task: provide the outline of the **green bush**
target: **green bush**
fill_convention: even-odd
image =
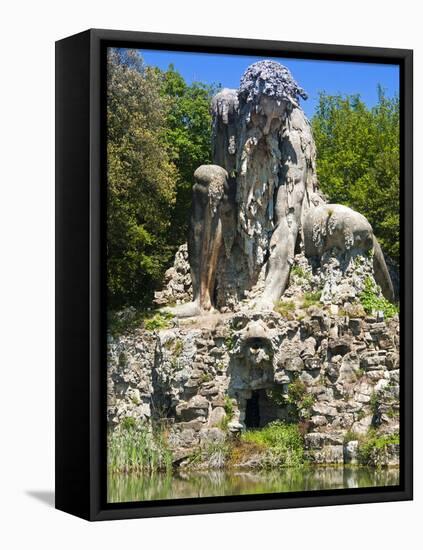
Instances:
[[[303,439],[297,425],[293,424],[287,424],[281,421],[274,421],[261,429],[245,431],[241,436],[241,441],[257,446],[264,451],[262,463],[263,468],[280,467],[294,467],[304,465],[304,448]]]
[[[307,281],[311,281],[311,274],[298,265],[294,265],[291,269],[291,275],[301,278]]]
[[[122,429],[128,431],[135,428],[137,423],[135,418],[133,417],[126,417],[122,419],[121,425]]]
[[[225,340],[225,345],[228,351],[234,350],[233,349],[235,345],[235,333],[231,333]]]
[[[282,300],[275,306],[274,310],[278,313],[284,317],[292,317],[292,314],[295,310],[295,305],[293,301],[286,300]]]
[[[164,347],[170,352],[171,352],[174,357],[178,357],[182,354],[183,350],[183,343],[181,339],[177,338],[171,338],[164,343]]]
[[[234,414],[234,407],[232,399],[227,395],[225,395],[224,402],[224,409],[226,414],[229,419],[233,419],[232,418]]]
[[[297,378],[288,385],[287,401],[291,408],[291,414],[293,418],[297,418],[301,417],[304,419],[311,417],[311,408],[315,401],[315,396],[307,392],[307,388],[302,380]]]
[[[171,325],[170,321],[174,318],[172,314],[167,312],[156,312],[152,317],[145,319],[143,324],[145,329],[150,331],[168,329]]]
[[[320,305],[321,291],[317,291],[313,292],[308,292],[304,293],[302,307],[305,309],[313,305]]]
[[[359,297],[362,306],[367,314],[371,314],[375,311],[382,311],[386,320],[398,313],[398,307],[390,302],[380,294],[380,290],[370,277],[366,277],[364,284],[364,288]]]
[[[211,373],[207,372],[203,372],[200,377],[199,382],[200,380],[200,384],[211,382],[213,379],[213,377]]]
[[[371,429],[366,436],[363,437],[359,443],[357,458],[359,463],[363,465],[379,466],[383,465],[386,455],[388,445],[398,445],[400,442],[399,434],[385,435],[380,435],[373,429]]]

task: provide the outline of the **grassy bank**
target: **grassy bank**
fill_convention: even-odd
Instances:
[[[190,469],[259,469],[286,468],[294,468],[302,466],[306,462],[304,456],[304,441],[296,424],[288,424],[279,421],[275,421],[260,429],[249,430],[237,436],[230,438],[225,441],[209,443],[194,451],[188,459],[185,468]]]
[[[305,454],[304,439],[298,424],[275,421],[260,429],[248,430],[235,436],[227,435],[224,440],[206,442],[194,448],[191,453],[179,464],[182,470],[234,470],[238,469],[265,470],[288,468],[300,468],[308,463]],[[109,473],[141,473],[172,472],[174,457],[167,440],[167,433],[159,426],[152,428],[137,422],[132,418],[126,418],[119,427],[108,433],[108,457]],[[399,435],[380,435],[376,430],[372,429],[365,435],[359,435],[348,431],[344,439],[344,445],[353,440],[358,440],[357,462],[360,466],[383,467],[388,459],[388,455],[399,442]]]

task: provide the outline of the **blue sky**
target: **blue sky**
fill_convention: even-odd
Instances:
[[[324,91],[329,94],[354,94],[359,93],[363,101],[370,107],[377,103],[377,87],[379,83],[385,90],[386,94],[391,97],[399,92],[399,67],[395,65],[374,64],[350,62],[305,60],[273,57],[268,59],[273,59],[287,66],[301,87],[305,89],[309,96],[308,100],[302,102],[302,106],[309,119],[313,114],[316,106],[319,91]],[[259,57],[219,54],[195,53],[149,50],[139,50],[146,64],[156,66],[164,70],[168,68],[169,64],[173,64],[175,68],[189,84],[195,81],[220,84],[224,87],[233,88],[238,88],[241,75],[249,65],[264,58]]]

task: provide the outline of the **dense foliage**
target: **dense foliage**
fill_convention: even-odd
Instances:
[[[175,247],[186,239],[189,204],[194,171],[200,164],[210,162],[210,118],[209,107],[212,88],[201,84],[187,85],[181,76],[171,67],[165,72],[144,65],[137,51],[113,49],[109,52],[108,61],[107,117],[108,195],[107,221],[108,233],[107,255],[108,259],[108,289],[110,306],[114,308],[130,305],[145,307],[150,305],[154,290],[160,286],[164,271],[172,261]]]
[[[163,83],[162,92],[170,101],[170,108],[167,115],[166,128],[166,139],[171,158],[177,170],[176,193],[176,199],[170,237],[173,244],[178,245],[186,241],[188,228],[188,220],[192,196],[193,176],[194,171],[202,164],[211,164],[211,118],[210,105],[212,96],[217,91],[216,87],[194,82],[188,86],[182,77],[171,65],[167,71],[163,73]]]
[[[321,94],[316,112],[312,122],[317,151],[317,167],[320,186],[331,202],[347,205],[360,212],[368,218],[383,249],[395,260],[399,260],[399,98],[388,99],[380,88],[377,106],[369,109],[358,95],[344,97]]]

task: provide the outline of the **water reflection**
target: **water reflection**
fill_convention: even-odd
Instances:
[[[237,495],[248,494],[282,493],[296,491],[384,486],[394,486],[399,484],[399,469],[395,468],[385,469],[379,469],[363,467],[305,467],[305,468],[264,471],[221,471],[199,472],[177,472],[172,475],[156,474],[151,476],[129,475],[110,475],[108,483],[108,502],[122,502],[184,498]]]

